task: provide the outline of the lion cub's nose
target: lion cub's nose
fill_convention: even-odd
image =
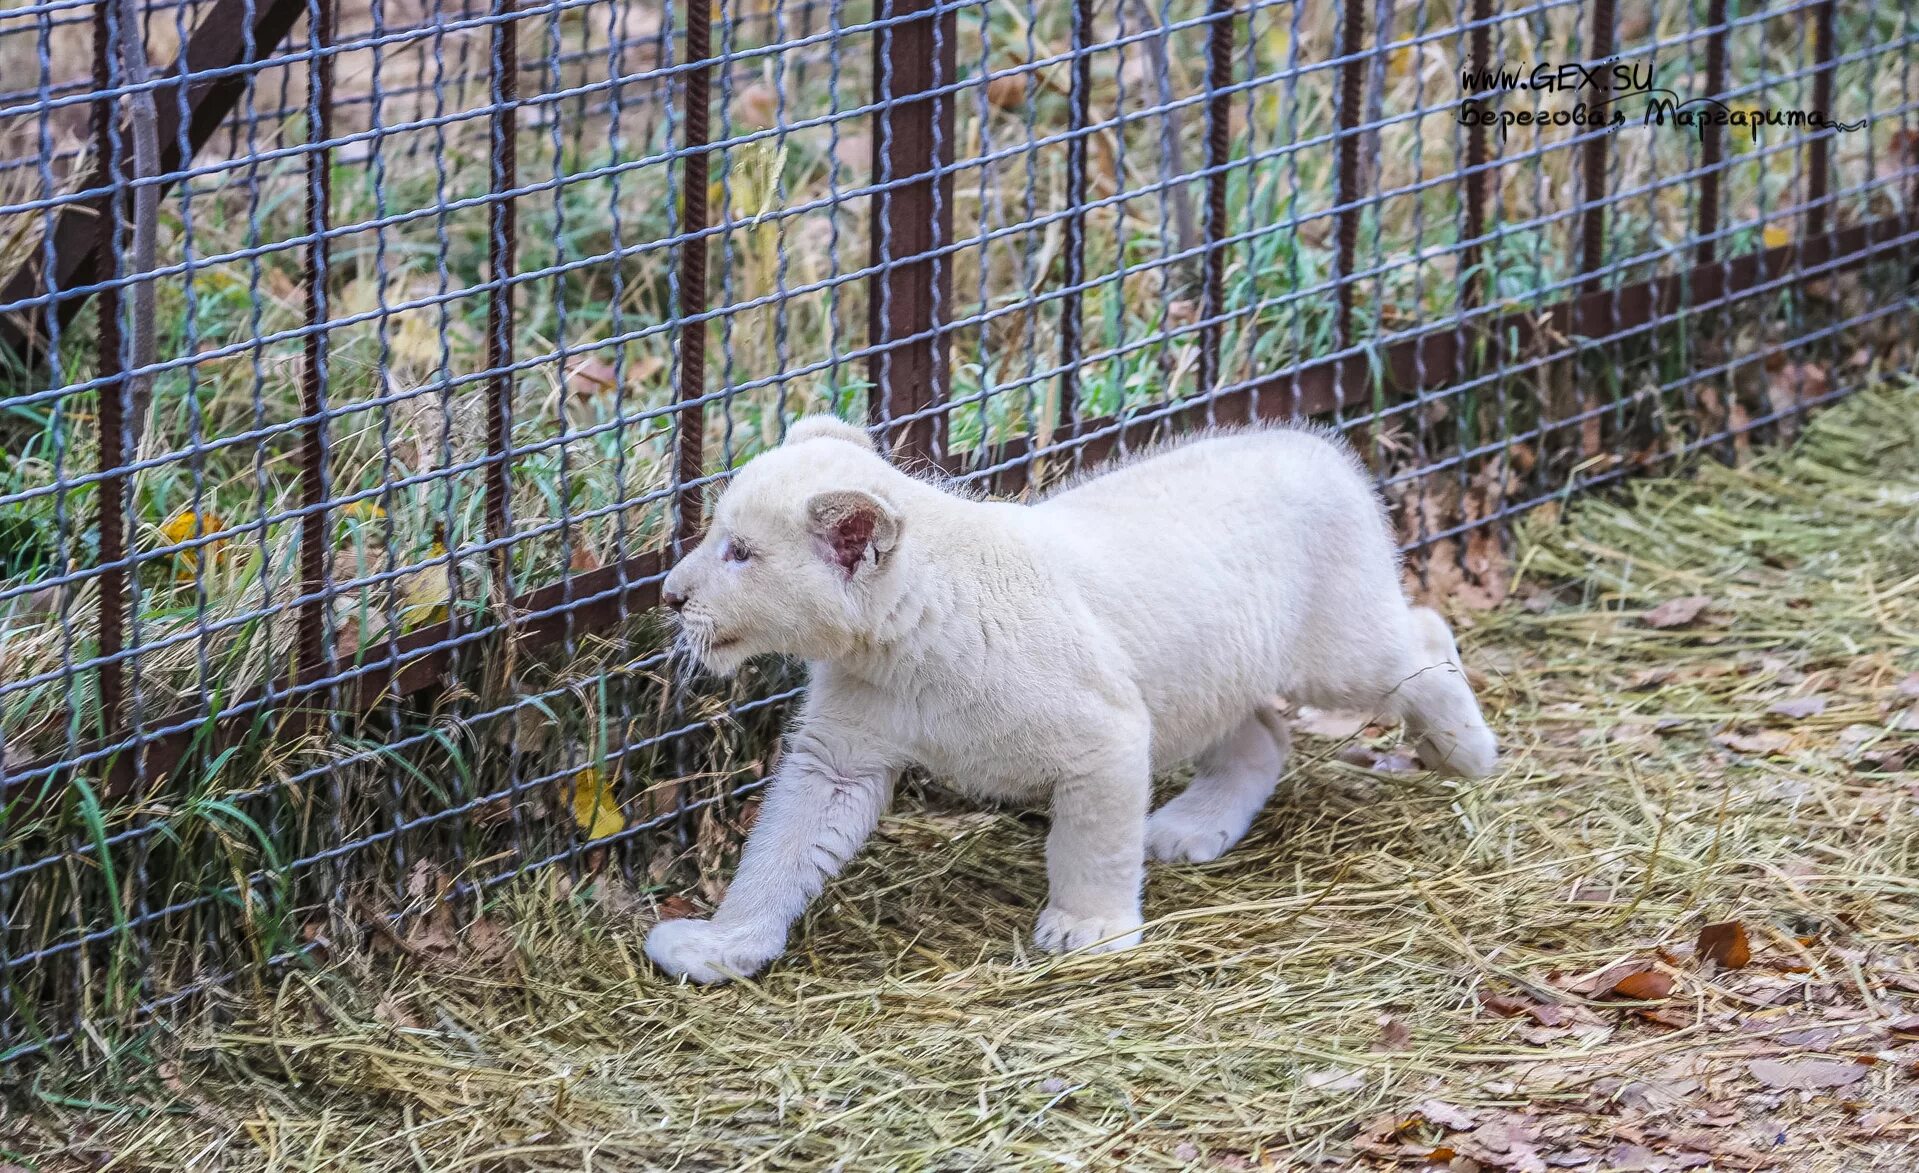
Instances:
[[[663,590],[661,596],[663,604],[677,612],[681,610],[688,601],[686,595],[668,590]]]

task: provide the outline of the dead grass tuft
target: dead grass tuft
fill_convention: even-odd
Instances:
[[[1152,869],[1147,945],[1117,958],[1034,958],[1023,944],[1044,886],[1040,819],[912,797],[795,933],[790,956],[760,982],[708,992],[662,981],[639,950],[656,901],[610,878],[528,880],[458,934],[433,917],[409,941],[297,974],[157,1043],[154,1064],[129,1060],[109,1078],[45,1068],[15,1096],[9,1159],[52,1169],[114,1156],[122,1167],[397,1169],[716,1168],[1099,1168],[1822,1169],[1911,1168],[1919,991],[1912,808],[1919,741],[1919,387],[1910,382],[1855,397],[1818,417],[1797,447],[1741,469],[1708,464],[1691,480],[1649,480],[1529,526],[1513,605],[1475,617],[1464,641],[1509,752],[1496,778],[1461,785],[1402,770],[1388,739],[1304,737],[1290,784],[1244,845],[1217,864]]]

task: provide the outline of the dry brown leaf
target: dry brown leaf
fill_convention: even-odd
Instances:
[[[1863,1079],[1869,1071],[1867,1066],[1847,1061],[1814,1059],[1800,1060],[1755,1060],[1748,1063],[1748,1071],[1765,1086],[1781,1090],[1818,1090],[1846,1086]]]
[[[697,915],[698,909],[692,902],[681,896],[671,896],[659,902],[658,920],[663,921],[688,918]]]
[[[1381,1051],[1400,1051],[1408,1048],[1411,1041],[1411,1029],[1403,1020],[1391,1015],[1382,1015],[1379,1020],[1380,1033],[1373,1049]]]
[[[1028,86],[1027,76],[1021,72],[993,77],[985,86],[987,100],[993,107],[1003,110],[1017,110],[1025,105]]]
[[[1643,614],[1640,619],[1648,626],[1659,629],[1682,627],[1695,621],[1712,602],[1710,596],[1696,595],[1674,598],[1662,603]]]
[[[1620,981],[1651,968],[1653,963],[1644,959],[1634,959],[1617,963],[1583,977],[1556,978],[1553,983],[1574,996],[1586,997],[1602,996],[1615,988]]]
[[[1413,1114],[1441,1127],[1455,1131],[1466,1131],[1476,1127],[1478,1121],[1472,1114],[1460,1108],[1437,1099],[1426,1099],[1414,1106]]]
[[[590,546],[584,543],[577,543],[573,547],[569,560],[569,570],[575,573],[587,573],[601,568],[603,563]]]
[[[1658,1001],[1671,996],[1674,984],[1670,976],[1653,969],[1647,969],[1624,977],[1612,986],[1610,993],[1622,998],[1643,1001]]]
[[[1915,672],[1903,678],[1895,687],[1895,691],[1901,696],[1919,698],[1919,672]]]
[[[1709,924],[1702,927],[1697,938],[1696,949],[1698,956],[1708,959],[1727,969],[1739,969],[1747,965],[1752,957],[1748,937],[1741,921],[1734,920]]]
[[[1713,738],[1718,743],[1742,753],[1757,755],[1766,755],[1785,750],[1792,742],[1792,736],[1789,732],[1774,729],[1751,732],[1724,732]]]
[[[1804,718],[1823,714],[1828,706],[1828,699],[1822,695],[1815,694],[1782,700],[1770,706],[1767,712],[1793,718]]]
[[[594,354],[577,359],[566,368],[565,380],[569,389],[588,394],[601,394],[617,387],[618,375],[613,364]]]

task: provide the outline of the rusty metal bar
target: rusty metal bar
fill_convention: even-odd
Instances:
[[[932,93],[956,77],[956,11],[941,9],[941,0],[878,0],[875,6],[874,68],[875,94],[873,165],[875,181],[889,186],[874,195],[872,205],[872,260],[876,270],[869,281],[869,342],[875,349],[870,365],[869,419],[882,429],[893,454],[905,464],[938,463],[945,450],[945,417],[935,409],[946,397],[950,337],[942,327],[952,301],[952,264],[937,252],[952,240],[954,103],[951,93]]]
[[[1336,270],[1337,313],[1334,330],[1338,347],[1345,349],[1353,343],[1352,321],[1354,298],[1351,275],[1355,268],[1360,215],[1359,200],[1360,147],[1362,134],[1365,64],[1362,54],[1365,28],[1365,0],[1346,0],[1341,27],[1341,48],[1340,96],[1336,114],[1336,172],[1335,187],[1337,255]]]
[[[489,280],[487,361],[490,372],[487,426],[489,454],[485,475],[485,526],[493,556],[494,598],[505,599],[512,595],[510,532],[510,456],[514,306],[511,281],[517,249],[516,198],[510,194],[517,185],[518,24],[515,0],[495,0],[490,85],[490,119]]]
[[[1808,174],[1806,235],[1811,238],[1824,235],[1832,218],[1829,214],[1830,159],[1833,130],[1822,129],[1815,132],[1808,145]],[[1829,118],[1832,114],[1834,74],[1835,30],[1835,0],[1825,0],[1813,9],[1813,33],[1816,68],[1813,86],[1813,109]]]
[[[1781,246],[1691,269],[1677,278],[1657,279],[1564,301],[1546,309],[1503,316],[1488,322],[1485,337],[1509,341],[1515,354],[1539,339],[1559,339],[1587,332],[1604,315],[1626,330],[1674,314],[1684,301],[1709,304],[1784,278],[1801,268],[1822,268],[1831,274],[1902,254],[1919,228],[1919,213],[1907,213],[1845,228],[1822,238]],[[1093,436],[1083,447],[1086,465],[1150,438],[1173,424],[1292,418],[1371,401],[1373,376],[1365,365],[1328,359],[1292,368],[1237,387],[1213,401],[1198,396],[1166,415],[1123,425],[1117,417],[1085,418],[1052,438],[1054,450]],[[517,596],[511,604],[521,618],[519,645],[530,651],[562,642],[568,621],[587,628],[604,626],[657,603],[666,554],[656,550]],[[449,620],[419,628],[392,642],[393,655],[361,666],[341,659],[299,674],[296,692],[328,677],[356,685],[355,704],[368,712],[385,699],[421,691],[443,680],[464,637]],[[218,735],[207,739],[202,715],[186,710],[152,724],[181,730],[151,740],[147,777],[159,779],[199,743],[211,753],[235,742],[272,698],[258,692],[226,706]],[[1444,327],[1382,349],[1379,376],[1392,389],[1447,385],[1466,369],[1456,330]],[[980,467],[1005,466],[990,481],[995,492],[1018,493],[1036,449],[1030,434],[989,449],[968,462]],[[46,775],[68,768],[63,758],[12,770],[0,785],[0,796],[35,787],[49,790]],[[1299,395],[1280,394],[1296,385]]]
[[[1201,337],[1199,389],[1203,394],[1215,391],[1220,377],[1224,300],[1225,246],[1221,243],[1227,234],[1227,165],[1230,159],[1230,120],[1233,38],[1233,0],[1211,0],[1209,10],[1207,91],[1208,155],[1208,196],[1205,221],[1206,247],[1204,266],[1204,320]],[[1350,272],[1351,253],[1342,262],[1342,273]]]
[[[1593,114],[1584,130],[1581,227],[1582,233],[1581,272],[1591,275],[1582,286],[1582,292],[1590,293],[1598,287],[1598,273],[1605,263],[1606,197],[1610,135],[1603,129],[1610,114],[1610,74],[1596,69],[1614,52],[1615,0],[1594,0],[1590,30],[1590,60],[1595,70],[1594,100],[1589,104]]]
[[[181,171],[179,78],[191,77],[186,94],[188,159],[210,139],[245,91],[253,76],[249,71],[226,72],[271,56],[305,10],[305,0],[217,0],[195,29],[181,58],[154,90],[160,173]],[[65,327],[88,301],[86,295],[58,296],[65,291],[106,281],[101,263],[102,236],[110,236],[118,187],[61,212],[51,232],[52,267],[43,270],[44,252],[36,249],[0,287],[0,303],[22,302],[46,295],[50,304],[34,313],[0,316],[0,346],[14,353],[26,370],[37,365],[52,331],[45,315],[51,311]],[[109,162],[104,154],[97,159],[86,187],[97,190],[115,187],[115,176],[123,180],[132,161],[126,157]],[[173,185],[171,179],[160,186],[161,196]],[[254,13],[250,38],[247,25],[249,11]]]
[[[306,227],[308,235],[304,259],[305,317],[307,328],[302,384],[302,429],[299,461],[302,498],[299,551],[302,602],[298,613],[298,647],[295,675],[323,663],[325,656],[326,573],[329,554],[326,418],[327,400],[329,246],[324,237],[330,222],[331,113],[333,98],[333,55],[321,51],[312,61],[313,78],[308,105],[308,136],[310,148],[306,154]],[[333,40],[334,0],[314,0],[317,23],[311,39],[316,49],[325,50]]]
[[[1460,261],[1461,286],[1459,296],[1462,310],[1471,310],[1481,305],[1486,281],[1481,268],[1483,257],[1481,241],[1486,232],[1488,189],[1491,183],[1491,173],[1488,169],[1488,129],[1480,119],[1473,119],[1467,129],[1467,171],[1465,197],[1465,232],[1467,239]],[[1493,17],[1492,0],[1473,0],[1471,18],[1474,24],[1469,36],[1470,68],[1474,77],[1483,77],[1490,64],[1490,23]]]
[[[696,318],[706,310],[708,195],[709,178],[710,84],[711,9],[706,0],[688,0],[686,50],[689,67],[684,76],[682,131],[685,150],[681,195],[679,309],[682,320],[678,340],[676,401],[683,406],[676,417],[677,445],[675,516],[673,535],[676,552],[693,542],[701,527],[702,499],[697,485],[703,470],[706,322]]]
[[[98,376],[105,381],[99,392],[99,467],[111,473],[99,487],[101,585],[98,681],[103,739],[112,740],[120,735],[125,700],[124,625],[127,611],[126,522],[124,511],[126,480],[122,470],[126,463],[125,436],[129,387],[124,368],[120,290],[110,283],[99,299]],[[120,275],[114,228],[126,208],[123,191],[117,190],[107,197],[94,245],[94,268],[110,282]],[[93,19],[95,91],[104,94],[112,88],[110,13],[114,0],[95,0]],[[100,96],[94,103],[96,150],[103,174],[119,175],[113,99]]]
[[[1075,0],[1072,19],[1071,40],[1074,57],[1069,105],[1069,136],[1067,145],[1066,202],[1071,210],[1064,224],[1063,277],[1067,292],[1062,300],[1059,349],[1061,372],[1057,421],[1063,425],[1070,424],[1077,414],[1079,400],[1081,345],[1086,242],[1085,209],[1089,162],[1088,126],[1090,122],[1092,0]]]
[[[1701,157],[1702,169],[1697,190],[1699,202],[1696,219],[1696,233],[1700,239],[1695,249],[1695,262],[1702,265],[1711,263],[1716,258],[1723,168],[1723,131],[1716,121],[1707,119],[1701,125]],[[1716,100],[1726,87],[1727,10],[1727,0],[1709,0],[1707,19],[1709,27],[1707,46],[1707,97]]]

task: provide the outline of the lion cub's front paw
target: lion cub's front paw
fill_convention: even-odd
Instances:
[[[784,939],[769,939],[767,934],[718,925],[709,920],[681,919],[660,922],[647,935],[644,947],[648,957],[666,973],[705,985],[754,975],[778,954],[784,946]]]
[[[1124,915],[1093,916],[1081,917],[1048,906],[1039,916],[1034,936],[1035,944],[1044,951],[1058,953],[1084,949],[1094,952],[1109,952],[1129,948],[1140,943],[1142,921],[1137,912]]]

